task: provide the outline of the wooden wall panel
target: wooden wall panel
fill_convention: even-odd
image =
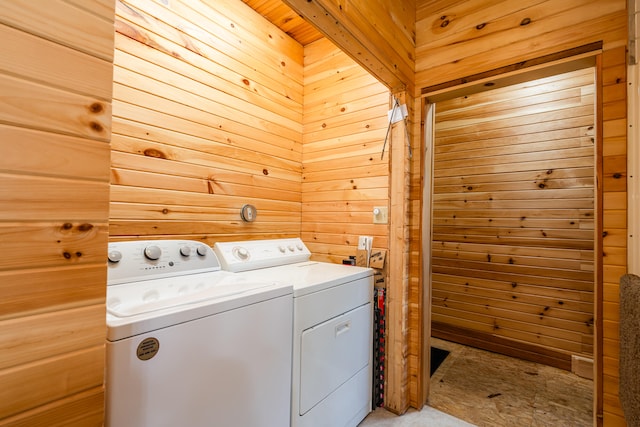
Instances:
[[[626,0],[574,0],[560,3],[552,1],[510,2],[506,0],[455,1],[421,0],[417,4],[416,41],[416,83],[417,93],[422,88],[462,78],[553,53],[599,41],[603,43],[602,65],[603,79],[596,89],[602,93],[604,104],[602,113],[603,155],[604,164],[613,165],[605,181],[603,201],[604,247],[603,267],[604,283],[616,293],[619,277],[626,269],[625,255],[607,256],[607,250],[622,254],[626,251],[626,195],[623,184],[626,168],[622,159],[626,157],[626,83],[625,50],[627,42],[627,23]],[[617,395],[615,370],[609,369],[609,363],[617,359],[609,353],[617,346],[616,336],[617,324],[615,320],[595,319],[603,323],[604,357],[599,356],[605,372],[604,377],[596,377],[596,383],[604,384],[604,397],[602,389],[595,389],[599,421],[611,426],[623,425]],[[614,160],[610,156],[622,156]]]
[[[411,404],[418,406],[409,384],[417,384],[418,371],[423,367],[418,353],[409,354],[409,336],[420,341],[421,327],[412,330],[418,319],[409,317],[409,296],[411,285],[409,277],[409,216],[411,212],[409,201],[411,188],[409,151],[406,141],[414,141],[412,128],[405,129],[405,122],[399,122],[388,128],[387,112],[393,105],[386,87],[376,81],[364,70],[327,40],[320,40],[305,47],[305,87],[303,151],[302,237],[312,250],[314,259],[338,263],[356,253],[358,235],[373,235],[373,248],[385,250],[387,254],[385,267],[381,273],[386,280],[387,316],[385,371],[385,408],[400,414],[404,413]],[[389,207],[389,223],[373,224],[373,206]],[[413,113],[411,96],[403,92],[393,95]]]
[[[626,22],[626,2],[619,0],[600,1],[596,0],[574,0],[558,3],[551,0],[541,1],[534,0],[515,5],[506,0],[488,0],[444,2],[437,0],[425,0],[418,2],[417,12],[416,87],[420,88],[535,58],[603,39],[611,47],[626,43],[626,27],[619,22]]]
[[[0,384],[0,426],[36,425],[102,425],[104,404],[105,275],[109,193],[109,169],[113,59],[113,5],[103,1],[73,2],[15,1],[3,5],[0,15],[0,31],[5,41],[0,47],[0,146],[0,239],[3,249],[3,261],[0,267]]]
[[[212,244],[224,240],[288,237],[300,235],[303,89],[303,48],[240,1],[172,1],[165,6],[157,2],[128,0],[116,2],[116,41],[114,83],[110,240],[121,240],[133,237],[156,238],[192,238]],[[259,212],[254,223],[242,223],[239,209],[246,203],[254,204]]]
[[[381,157],[388,122],[389,96],[388,90],[328,40],[322,39],[305,47],[303,141],[302,228],[302,238],[308,245],[315,259],[339,263],[350,255],[355,255],[359,235],[373,236],[373,248],[387,250],[389,245],[388,224],[373,224],[373,206],[388,206],[389,188],[389,144],[385,150],[384,158]]]
[[[439,324],[462,327],[514,340],[513,346],[539,346],[554,350],[569,361],[572,354],[593,357],[594,225],[594,202],[595,112],[593,90],[595,85],[594,70],[590,68],[437,103],[435,121],[432,267],[433,271],[433,335],[446,335]],[[538,300],[540,294],[555,295],[541,304]],[[509,294],[501,297],[499,287]]]
[[[627,271],[627,233],[626,150],[619,146],[619,140],[626,140],[627,125],[626,112],[626,91],[620,89],[626,85],[626,54],[624,45],[605,52],[603,56],[603,77],[602,86],[603,108],[603,179],[603,291],[603,321],[602,372],[604,411],[604,426],[625,426],[618,396],[618,384],[619,336],[619,280]]]

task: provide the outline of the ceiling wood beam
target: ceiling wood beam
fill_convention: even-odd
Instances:
[[[352,1],[347,0],[338,2],[330,0],[284,0],[282,1],[313,25],[331,41],[392,91],[408,90],[413,94],[415,69],[414,52],[405,52],[406,58],[400,52],[406,49],[398,49],[378,31]],[[387,21],[389,26],[396,25],[389,15],[384,10],[385,16],[380,15],[381,20]]]

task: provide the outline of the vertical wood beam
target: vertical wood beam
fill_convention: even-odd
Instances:
[[[408,389],[408,330],[409,280],[408,276],[409,256],[408,206],[409,194],[409,159],[406,135],[405,123],[401,121],[392,125],[390,133],[390,194],[389,279],[387,290],[387,306],[388,320],[387,325],[386,358],[387,362],[386,375],[385,408],[400,415],[409,408]],[[392,95],[390,110],[393,105],[395,96],[400,104],[404,104],[405,92]]]
[[[426,98],[418,101],[420,108],[420,144],[416,144],[420,147],[420,164],[421,186],[420,239],[419,245],[420,257],[419,276],[421,291],[419,304],[420,326],[420,340],[421,349],[418,384],[417,399],[419,409],[427,402],[430,390],[431,338],[431,265],[432,225],[433,163],[433,149],[435,104],[427,104]]]
[[[594,162],[595,166],[595,181],[594,210],[595,216],[594,241],[594,345],[593,353],[594,362],[594,399],[593,403],[594,425],[599,427],[603,425],[604,397],[604,370],[603,348],[604,344],[603,337],[604,332],[603,327],[603,301],[604,297],[603,290],[604,279],[603,274],[603,223],[604,219],[603,200],[603,143],[604,135],[603,122],[603,62],[602,55],[597,55],[595,69],[595,87],[596,91],[595,108],[595,121],[596,125]]]

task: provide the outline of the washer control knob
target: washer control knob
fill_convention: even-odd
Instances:
[[[191,247],[187,246],[184,246],[180,248],[180,254],[185,257],[189,257],[191,254]]]
[[[150,260],[154,261],[159,259],[162,253],[162,251],[160,247],[156,245],[153,245],[145,247],[144,252],[145,257]]]
[[[280,245],[279,244],[278,248],[281,253],[285,253],[286,249],[284,246]]]
[[[303,251],[303,246],[301,244],[297,244],[297,246],[296,246],[299,251]]]
[[[122,253],[119,251],[115,250],[108,252],[108,261],[114,263],[118,263],[122,258]]]
[[[294,247],[293,245],[289,245],[288,248],[289,251],[292,252],[294,251]]]
[[[199,245],[196,250],[197,254],[200,256],[205,256],[207,253],[207,246],[203,245]]]

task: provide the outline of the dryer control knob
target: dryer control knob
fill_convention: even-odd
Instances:
[[[290,252],[293,252],[294,251],[294,247],[293,245],[289,245],[288,248]]]
[[[286,249],[284,246],[280,245],[279,244],[278,248],[281,253],[285,253]]]
[[[191,247],[187,246],[184,246],[180,248],[180,254],[185,257],[189,257],[191,254]]]
[[[160,247],[155,245],[153,245],[145,247],[144,252],[145,257],[150,260],[157,260],[161,257],[162,251]]]
[[[114,250],[115,251],[110,251],[108,254],[108,261],[114,263],[118,263],[122,258],[122,254],[120,251]]]
[[[207,246],[203,245],[199,245],[196,250],[197,254],[200,256],[205,256],[207,253]]]
[[[242,247],[238,247],[235,251],[236,255],[239,259],[246,260],[249,258],[249,252],[246,248]]]

